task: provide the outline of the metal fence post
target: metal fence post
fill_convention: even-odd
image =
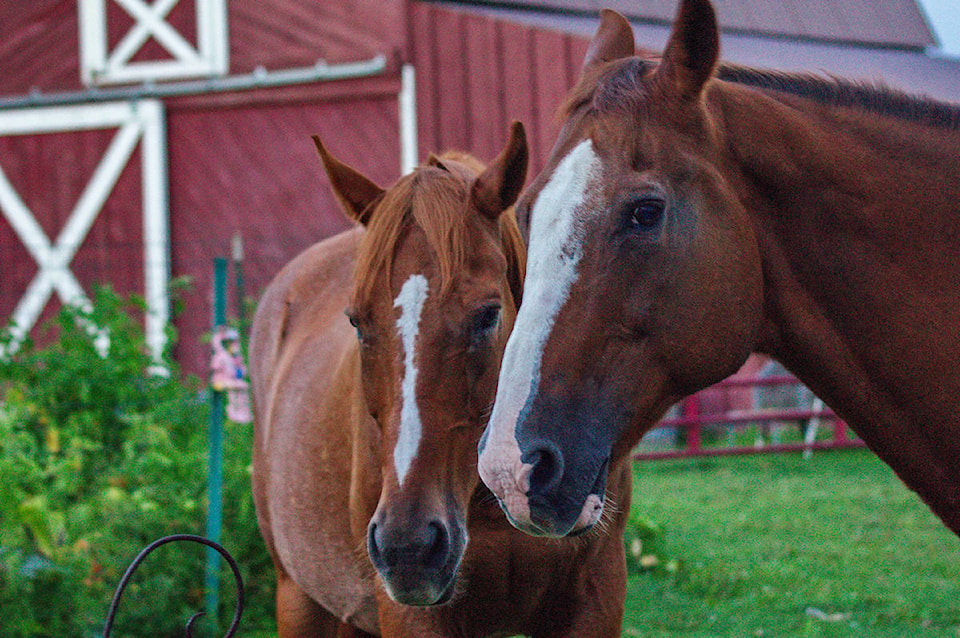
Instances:
[[[215,390],[210,386],[211,403],[211,413],[209,430],[208,475],[208,506],[206,538],[219,543],[222,523],[223,455],[223,436],[224,392]],[[205,579],[206,593],[205,609],[207,618],[216,627],[218,623],[219,589],[219,569],[220,557],[216,550],[208,547]],[[226,298],[227,260],[223,258],[214,258],[214,268],[213,331],[225,324]]]

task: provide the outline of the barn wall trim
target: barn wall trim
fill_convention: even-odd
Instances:
[[[416,75],[414,66],[410,64],[404,64],[401,70],[401,89],[398,97],[399,109],[401,162],[401,174],[405,175],[413,171],[418,163],[417,114],[416,89]]]
[[[165,20],[180,0],[160,0],[150,3],[140,0],[111,0],[134,20],[134,25],[111,51],[108,46],[107,30],[107,7],[109,0],[79,0],[81,76],[85,84],[103,84],[176,79],[187,77],[224,75],[228,72],[229,56],[228,26],[226,0],[195,0],[196,47]],[[151,38],[158,43],[171,55],[172,59],[133,61],[137,53]]]
[[[130,100],[200,95],[215,93],[231,92],[370,77],[386,73],[388,61],[384,55],[378,55],[367,60],[331,65],[321,61],[312,66],[273,71],[259,69],[249,74],[199,80],[158,84],[145,84],[126,88],[104,89],[91,88],[83,91],[56,93],[35,92],[28,95],[0,98],[0,110],[26,107],[92,103],[116,100]]]

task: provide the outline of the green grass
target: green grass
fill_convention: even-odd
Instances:
[[[659,568],[630,575],[623,635],[650,637],[797,636],[960,637],[960,541],[877,459],[867,451],[821,452],[806,462],[797,454],[645,462],[636,464],[633,510],[662,530],[657,541],[661,561]]]
[[[648,549],[658,556],[659,566],[629,576],[622,636],[650,638],[862,637],[877,638],[960,638],[960,541],[897,479],[890,469],[865,450],[819,452],[806,462],[798,453],[644,462],[635,465],[633,516]],[[276,634],[254,632],[246,635],[267,638]]]

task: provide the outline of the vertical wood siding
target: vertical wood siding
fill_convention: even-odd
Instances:
[[[247,73],[261,66],[272,70],[313,64],[321,58],[332,64],[386,55],[391,69],[382,77],[263,90],[172,98],[165,101],[169,168],[171,275],[191,277],[194,285],[175,324],[181,334],[176,357],[187,372],[204,373],[208,350],[201,338],[210,326],[212,258],[230,255],[230,238],[238,231],[244,237],[246,292],[254,298],[287,261],[307,246],[348,226],[331,194],[309,135],[319,133],[334,153],[386,187],[399,175],[399,150],[396,65],[407,39],[405,0],[341,0],[317,3],[313,0],[229,0],[231,73]],[[37,0],[29,2],[0,2],[0,96],[79,90],[80,84],[77,3],[60,0]],[[0,137],[0,164],[53,243],[114,131],[89,132]],[[70,266],[88,295],[93,284],[107,282],[120,292],[143,293],[143,240],[139,150],[136,151]],[[8,223],[0,215],[0,322],[11,315],[39,269]],[[183,0],[166,19],[191,41],[195,40],[194,0]],[[108,13],[109,41],[115,45],[134,22],[111,1]],[[167,55],[158,45],[149,43],[134,59],[163,59]],[[49,318],[59,306],[55,294],[40,320]]]
[[[167,115],[170,146],[171,267],[173,276],[188,275],[194,280],[192,290],[184,300],[189,311],[175,320],[182,339],[174,354],[185,369],[196,372],[206,369],[207,349],[199,339],[210,328],[213,257],[229,257],[232,235],[241,232],[245,246],[244,276],[246,293],[256,299],[269,281],[296,254],[316,242],[347,228],[350,224],[333,197],[310,135],[318,134],[333,154],[385,187],[397,178],[399,171],[398,105],[395,96],[363,96],[336,102],[274,104],[232,109],[171,108]],[[231,297],[228,308],[234,308],[235,300]]]
[[[508,124],[514,119],[524,122],[531,147],[531,175],[541,169],[559,129],[555,114],[563,97],[576,80],[588,40],[578,37],[515,24],[420,3],[411,3],[412,60],[417,70],[419,145],[421,159],[427,152],[449,149],[468,150],[486,162],[491,159],[505,143]]]

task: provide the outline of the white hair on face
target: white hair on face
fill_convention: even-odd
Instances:
[[[421,313],[428,294],[428,281],[422,274],[414,274],[405,282],[394,302],[394,307],[400,308],[401,313],[396,325],[401,339],[404,356],[404,369],[401,387],[402,391],[402,400],[400,426],[397,442],[394,452],[394,462],[398,480],[401,485],[417,453],[422,432],[419,410],[416,399],[416,382],[418,370],[415,364],[415,353]]]
[[[577,145],[559,164],[535,202],[532,210],[529,247],[523,300],[505,351],[499,379],[496,399],[489,423],[488,436],[480,462],[481,476],[497,485],[487,484],[501,499],[504,491],[520,490],[525,493],[526,485],[504,485],[504,468],[511,468],[511,475],[521,466],[519,444],[516,437],[516,426],[520,412],[537,389],[543,351],[557,316],[567,300],[570,290],[578,275],[578,265],[582,255],[583,228],[577,221],[590,186],[599,169],[599,159],[593,149],[592,141],[588,139]]]

